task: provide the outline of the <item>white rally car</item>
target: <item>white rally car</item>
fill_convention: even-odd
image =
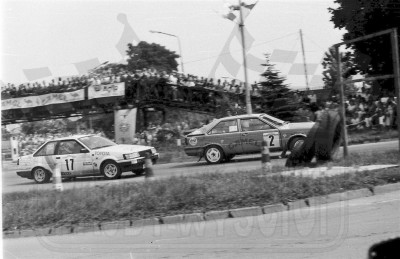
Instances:
[[[115,179],[120,177],[123,172],[131,171],[138,175],[144,173],[145,161],[146,155],[150,157],[153,163],[156,163],[159,155],[154,147],[135,145],[117,144],[105,138],[95,135],[80,135],[76,136],[66,137],[48,141],[39,147],[37,151],[30,155],[22,156],[18,159],[18,167],[17,174],[21,177],[30,179],[34,179],[37,183],[44,183],[49,181],[58,163],[61,170],[61,176],[64,178],[73,178],[77,177],[101,175],[108,179]]]

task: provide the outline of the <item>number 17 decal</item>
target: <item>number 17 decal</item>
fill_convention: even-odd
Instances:
[[[73,167],[74,163],[74,159],[65,159],[67,170],[70,170],[69,167],[69,163],[71,167],[71,172],[72,171],[74,170]]]
[[[263,135],[263,139],[268,142],[269,147],[272,148],[280,147],[280,137],[279,132],[273,132],[269,133],[264,133]]]

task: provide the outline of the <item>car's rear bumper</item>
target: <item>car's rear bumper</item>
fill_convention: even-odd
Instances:
[[[19,171],[17,172],[16,172],[18,176],[22,177],[23,178],[33,179],[32,178],[32,176],[31,171]]]
[[[140,157],[136,159],[126,160],[119,161],[118,163],[120,167],[122,172],[125,172],[134,170],[141,169],[145,168],[145,159],[144,157]],[[156,163],[159,157],[159,153],[154,153],[156,154],[152,154],[150,158],[151,158],[153,164],[157,164]]]
[[[189,156],[201,156],[203,153],[203,147],[185,147],[184,149],[185,153]]]

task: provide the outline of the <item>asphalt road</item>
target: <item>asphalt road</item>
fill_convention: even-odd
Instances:
[[[367,258],[368,248],[375,243],[391,237],[400,236],[400,191],[347,201],[333,203],[315,207],[308,207],[290,211],[286,211],[254,217],[239,218],[182,224],[171,224],[141,227],[57,236],[4,239],[4,258],[157,258],[308,258]]]
[[[202,159],[199,163],[195,157],[192,162],[174,163],[154,165],[155,178],[176,176],[183,175],[191,175],[201,173],[209,173],[214,172],[225,173],[257,169],[261,168],[260,155],[253,155],[251,156],[238,156],[233,159],[232,162],[215,165],[209,165]],[[20,191],[52,189],[53,185],[51,183],[45,184],[37,184],[32,180],[22,178],[16,175],[16,164],[11,162],[3,162],[2,167],[2,192],[5,193]],[[79,188],[90,186],[120,184],[137,181],[138,182],[145,180],[143,176],[138,177],[131,173],[124,173],[121,180],[107,181],[100,178],[81,178],[74,181],[63,181],[64,189]],[[372,152],[381,151],[398,150],[398,141],[390,141],[386,142],[382,142],[358,145],[353,145],[349,147],[349,152]],[[272,164],[276,166],[278,165],[283,166],[287,159],[280,159],[276,156],[273,156]],[[277,152],[272,155],[280,155]]]

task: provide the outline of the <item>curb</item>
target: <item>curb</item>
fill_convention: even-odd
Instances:
[[[204,217],[206,221],[217,220],[222,219],[226,219],[230,217],[231,217],[229,210],[225,210],[223,211],[210,211],[205,213]]]
[[[230,210],[230,214],[232,218],[244,217],[253,216],[258,216],[263,214],[262,207],[244,207],[246,208],[242,208],[234,209]]]
[[[69,225],[36,229],[31,229],[8,231],[3,231],[3,238],[31,237],[36,236],[61,235],[68,234],[110,230],[111,229],[120,229],[147,226],[150,225],[188,223],[194,222],[220,220],[221,219],[234,218],[254,216],[304,208],[318,206],[329,203],[344,201],[381,194],[400,190],[400,182],[398,183],[376,186],[369,189],[365,188],[338,193],[334,193],[322,196],[317,196],[288,202],[284,204],[282,203],[260,206],[240,208],[220,211],[211,211],[203,213],[199,213],[183,214],[153,218],[141,219],[132,221],[128,220],[108,222],[90,223],[81,223],[74,225]]]

